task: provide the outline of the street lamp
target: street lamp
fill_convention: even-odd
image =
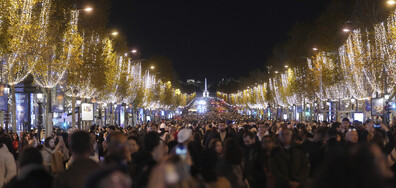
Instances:
[[[276,71],[274,72],[277,74],[280,72]]]
[[[289,68],[289,66],[287,65],[285,65],[285,68]]]
[[[38,109],[38,124],[37,128],[38,130],[37,137],[38,135],[38,140],[41,141],[41,133],[43,125],[43,111],[42,107],[43,99],[44,98],[42,93],[37,93],[36,95],[37,99]]]
[[[384,98],[386,101],[389,100],[390,96],[390,94],[386,93],[385,95],[384,93]]]
[[[116,31],[115,31],[110,34],[113,36],[117,36],[119,33]]]
[[[4,89],[4,94],[8,95],[10,91],[10,88],[8,88],[7,85]]]
[[[155,66],[151,66],[150,69],[154,70],[155,68]]]
[[[131,52],[134,54],[138,53],[137,52],[136,48],[135,50],[134,48]]]
[[[93,10],[93,8],[91,7],[85,7],[87,8],[83,9],[83,11],[88,12],[92,12]]]
[[[5,113],[5,130],[7,134],[8,132],[8,126],[10,117],[8,116],[10,115],[9,112],[8,107],[7,110]],[[8,96],[10,92],[10,88],[6,86],[3,91],[4,94],[7,95],[7,103],[8,105],[8,101],[9,97]]]
[[[80,99],[76,100],[76,101],[78,113],[78,120],[77,125],[79,130],[81,130],[80,121],[80,110],[81,100]]]
[[[387,3],[389,5],[395,5],[396,3],[396,1],[394,0],[388,0]]]
[[[314,51],[318,51],[318,48],[314,47],[313,50]]]
[[[346,33],[350,32],[351,30],[347,28],[344,28],[342,31]]]

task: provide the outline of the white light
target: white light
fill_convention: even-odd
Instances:
[[[43,94],[41,93],[37,93],[37,99],[41,100],[42,98],[43,100]]]
[[[112,32],[111,35],[113,36],[117,36],[118,34],[118,32]]]
[[[135,49],[130,52],[134,53],[137,53],[137,50]]]
[[[16,111],[20,112],[24,111],[24,110],[23,106],[19,105],[17,105],[16,110]]]
[[[10,91],[10,88],[6,87],[4,89],[4,94],[8,95]]]
[[[81,100],[77,100],[76,103],[78,105],[82,104],[81,103]]]
[[[202,100],[197,102],[199,103],[197,104],[202,105],[206,105],[206,101]]]
[[[390,96],[389,94],[385,94],[384,96],[385,100],[389,100]]]
[[[91,12],[93,9],[94,8],[88,7],[83,10],[86,12]]]
[[[278,74],[278,71],[275,71],[276,74]]]
[[[346,28],[345,28],[344,27],[343,32],[347,32],[345,33],[350,32],[350,29]]]
[[[313,48],[314,51],[317,51],[319,49],[317,48]]]
[[[389,5],[395,5],[396,3],[396,1],[394,0],[388,0],[387,3]]]

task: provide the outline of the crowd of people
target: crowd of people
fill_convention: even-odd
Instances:
[[[43,142],[37,141],[37,135],[31,132],[7,133],[0,127],[0,187],[10,188],[17,187],[102,188],[106,187],[159,188],[173,187],[178,188],[190,187],[227,188],[299,188],[311,187],[316,188],[346,187],[350,188],[395,187],[396,157],[395,141],[396,131],[396,118],[388,125],[370,119],[363,123],[357,121],[351,122],[347,117],[340,122],[305,122],[251,119],[241,115],[224,113],[219,115],[201,116],[186,115],[180,120],[163,120],[158,123],[148,122],[143,125],[120,127],[108,125],[104,127],[94,125],[87,131],[71,129],[67,131],[54,129],[53,136],[45,138]]]

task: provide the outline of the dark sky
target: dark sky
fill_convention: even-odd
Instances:
[[[147,58],[158,55],[167,57],[171,60],[181,80],[192,78],[201,79],[206,77],[214,82],[224,76],[237,78],[241,76],[246,76],[248,72],[265,66],[266,59],[272,54],[272,49],[276,43],[286,41],[288,32],[296,21],[310,21],[319,16],[330,0],[210,0],[113,0],[110,16],[110,27],[118,29],[127,36],[128,46],[138,48],[141,52],[141,58]]]

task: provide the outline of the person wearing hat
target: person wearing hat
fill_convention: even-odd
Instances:
[[[184,128],[180,130],[177,135],[177,140],[179,144],[183,144],[183,145],[187,146],[190,141],[192,141],[192,130],[188,128]]]

